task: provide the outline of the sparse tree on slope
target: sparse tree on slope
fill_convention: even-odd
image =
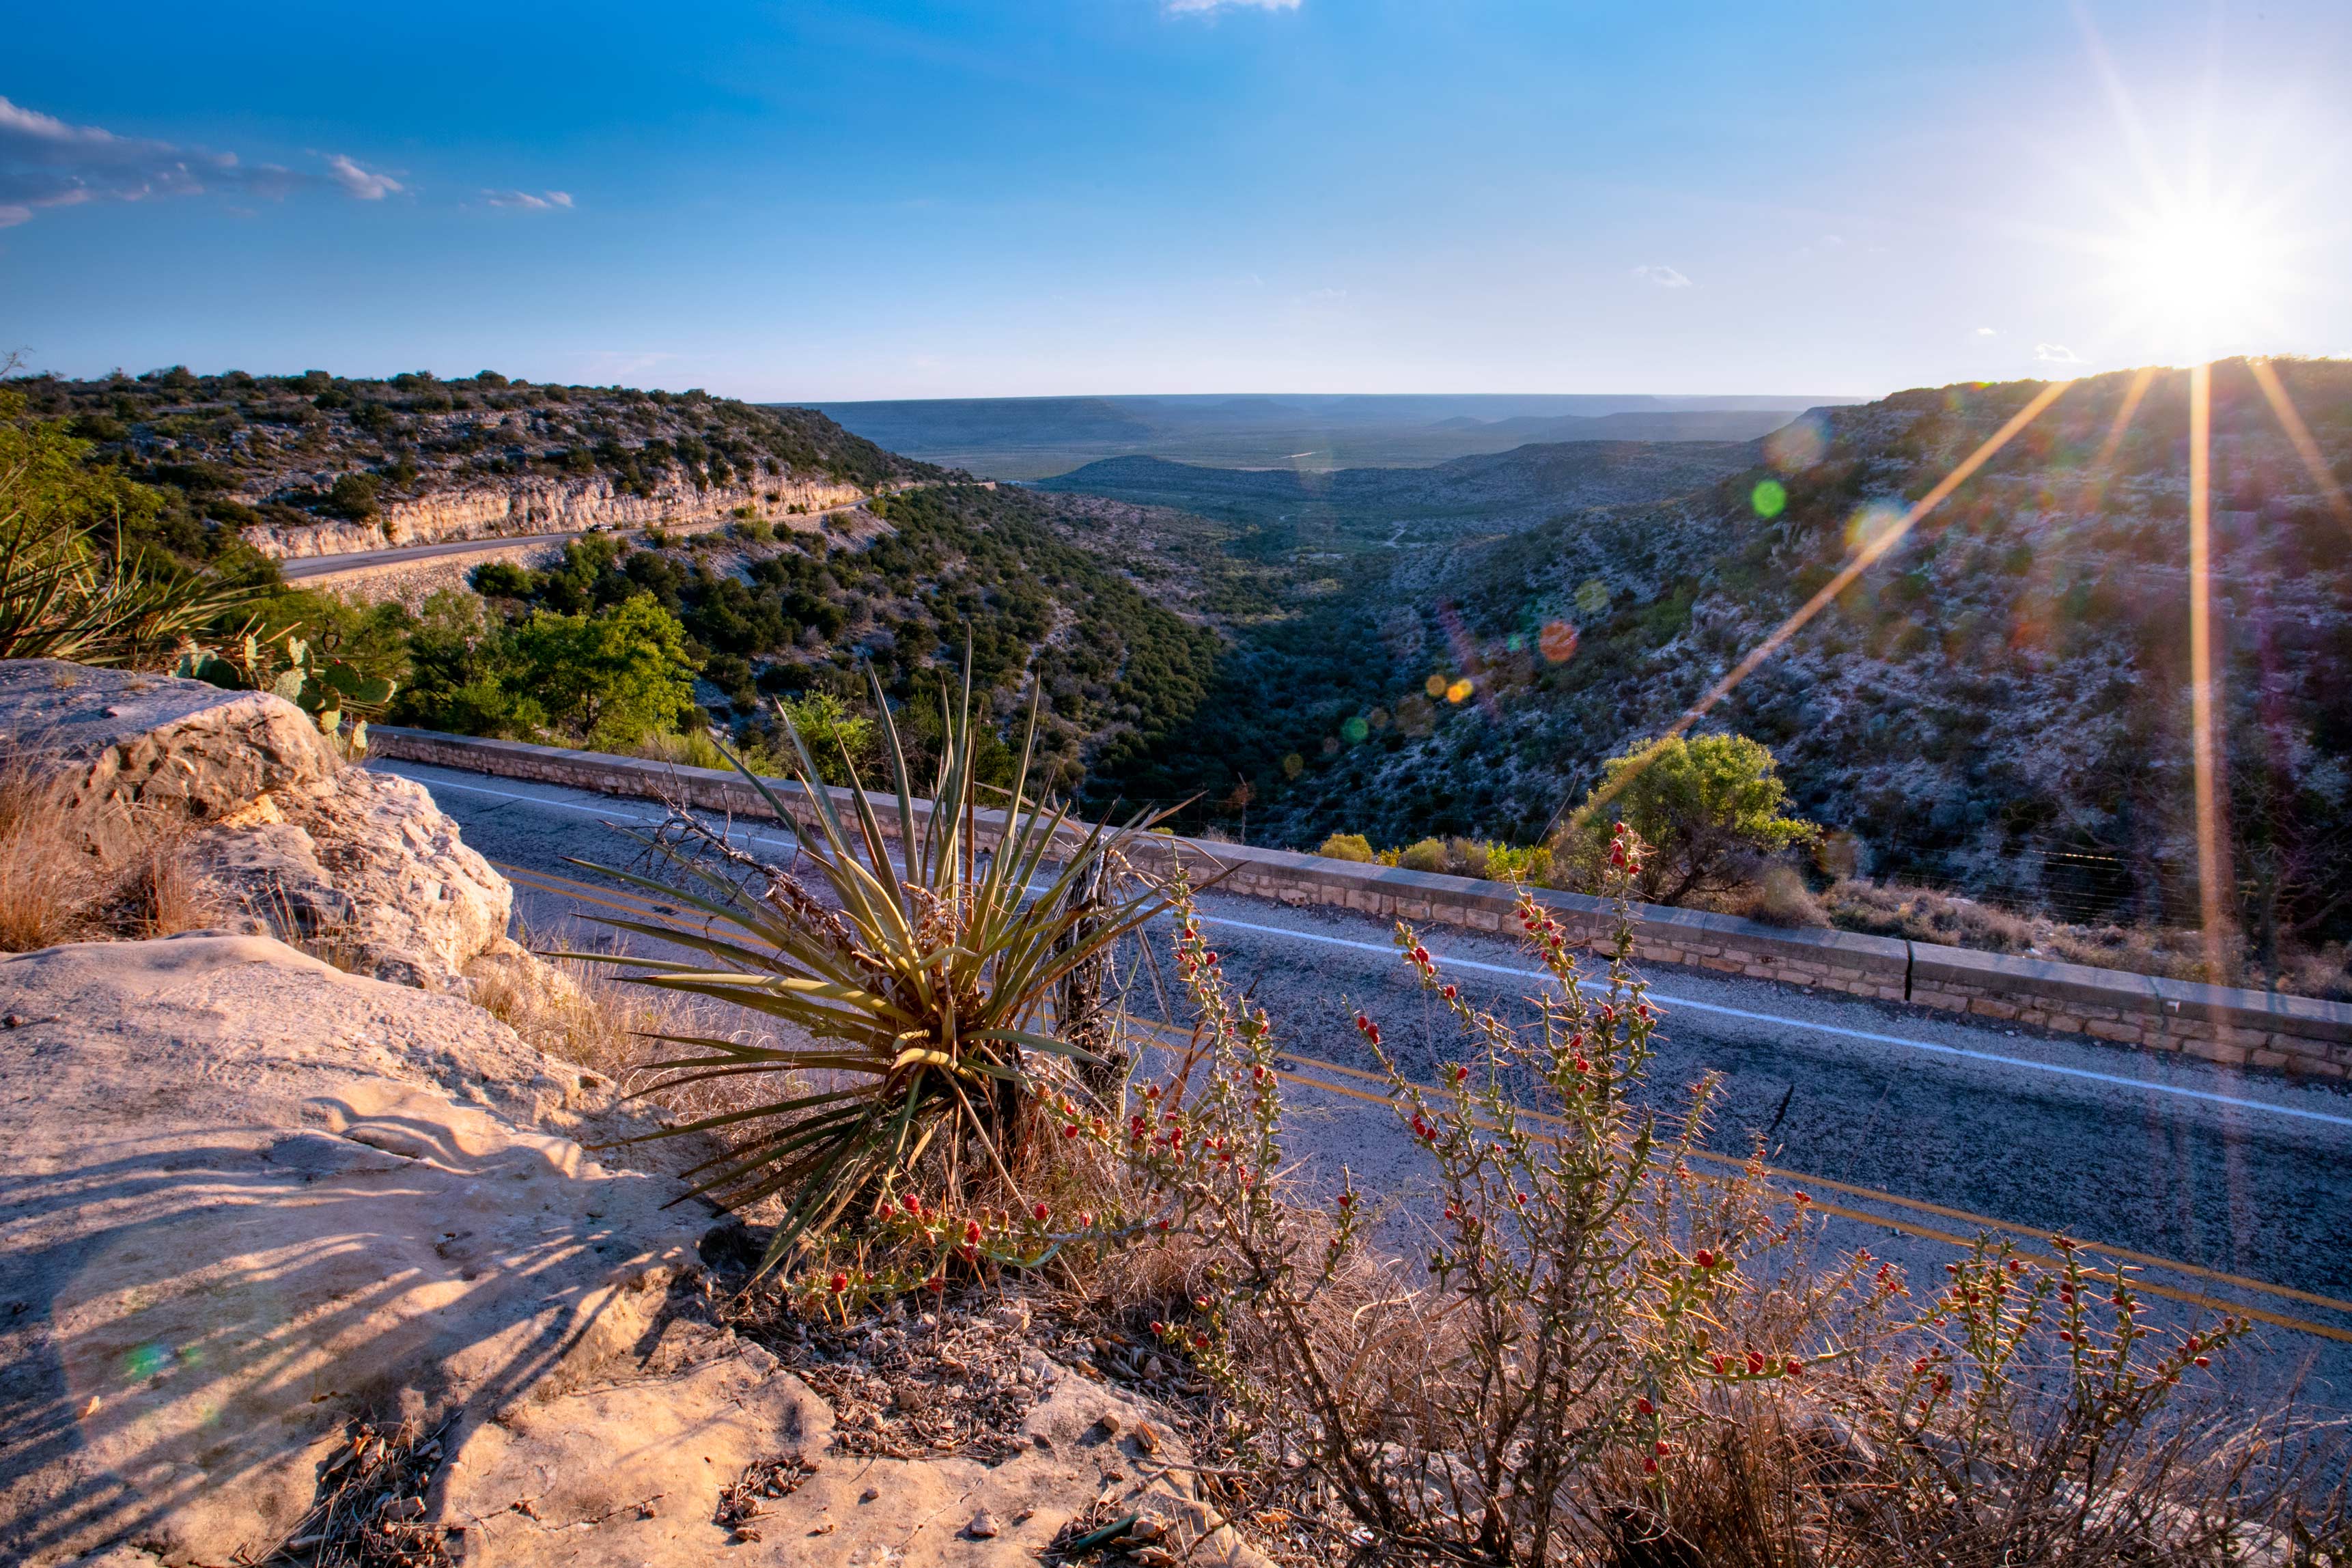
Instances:
[[[1635,891],[1644,900],[1668,904],[1735,888],[1751,878],[1756,858],[1814,841],[1818,826],[1783,814],[1788,794],[1768,748],[1744,736],[1710,734],[1636,744],[1604,764],[1603,778],[1556,838],[1553,853],[1565,863],[1598,873],[1616,822],[1623,822],[1654,850],[1642,869]]]

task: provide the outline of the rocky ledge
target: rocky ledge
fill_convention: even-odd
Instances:
[[[346,765],[335,747],[296,706],[268,693],[227,691],[194,680],[93,669],[56,660],[0,661],[0,733],[58,784],[61,828],[90,859],[93,876],[164,843],[193,879],[190,901],[223,930],[285,937],[327,954],[346,970],[428,990],[463,989],[467,965],[505,943],[513,892],[414,782]]]
[[[457,976],[478,937],[496,949],[510,890],[408,786],[346,769],[263,699],[57,665],[0,667],[0,722],[47,742],[96,856],[123,814],[166,810],[186,819],[222,878],[346,897],[395,921],[373,967],[410,984],[346,971],[265,934],[206,931],[155,941],[75,943],[0,959],[0,1562],[129,1568],[336,1560],[514,1565],[1030,1563],[1056,1538],[1133,1512],[1132,1563],[1262,1563],[1200,1498],[1182,1445],[1155,1411],[1054,1354],[1020,1300],[995,1295],[814,1334],[780,1316],[742,1313],[740,1228],[688,1200],[674,1176],[602,1164],[586,1152],[645,1125],[607,1079],[542,1054],[467,999],[415,984]]]

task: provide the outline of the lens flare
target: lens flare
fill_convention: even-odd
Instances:
[[[1443,674],[1433,674],[1423,682],[1423,688],[1428,696],[1433,699],[1444,697],[1448,689],[1448,681]]]
[[[1845,542],[1850,551],[1862,551],[1874,545],[1904,524],[1904,513],[1885,502],[1872,502],[1858,510],[1849,520],[1845,528]]]
[[[1769,521],[1778,517],[1786,507],[1788,499],[1786,488],[1777,479],[1767,479],[1759,483],[1751,493],[1751,506],[1760,518]]]
[[[1444,695],[1448,703],[1458,704],[1467,700],[1472,694],[1474,689],[1473,683],[1468,679],[1458,679],[1444,688]]]
[[[1342,739],[1351,745],[1362,742],[1370,734],[1370,725],[1363,716],[1351,716],[1341,724],[1340,731]]]
[[[1765,437],[1765,457],[1769,465],[1783,475],[1795,473],[1819,461],[1826,447],[1826,423],[1818,414],[1807,414]]]
[[[1563,621],[1554,620],[1543,626],[1539,638],[1539,647],[1544,658],[1550,663],[1560,664],[1572,658],[1578,648],[1579,636],[1574,626]]]
[[[1597,616],[1607,610],[1612,595],[1607,584],[1596,577],[1587,579],[1577,590],[1575,597],[1576,608],[1587,617]]]

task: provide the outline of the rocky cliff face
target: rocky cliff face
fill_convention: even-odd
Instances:
[[[725,518],[746,507],[761,519],[778,520],[797,508],[809,513],[857,503],[868,493],[856,486],[812,476],[793,475],[751,485],[694,485],[680,479],[663,480],[645,495],[624,490],[601,475],[574,479],[530,479],[508,483],[473,484],[387,503],[377,517],[365,522],[328,521],[247,525],[245,539],[265,555],[279,559],[323,556],[422,543],[515,535],[698,522]]]

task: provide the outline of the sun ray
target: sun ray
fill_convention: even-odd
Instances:
[[[2200,363],[2190,371],[2189,532],[2191,714],[2200,910],[2210,981],[2224,984],[2227,928],[2215,725],[2215,679],[2211,637],[2210,532],[2211,367]]]
[[[2340,520],[2352,527],[2352,500],[2336,479],[2322,452],[2272,365],[2266,360],[2249,358],[2246,362],[2248,369],[2267,399],[2287,437]]]
[[[1696,703],[1665,732],[1669,738],[1683,733],[1778,650],[1859,576],[1903,540],[1913,528],[2054,402],[2074,382],[2067,380],[2051,383],[1887,529],[1864,544],[1834,577],[1759,643]]]
[[[2131,422],[2149,389],[2158,372],[2155,366],[2146,366],[2136,372],[2093,465],[2095,471],[2104,473],[2114,459]]]
[[[1885,531],[1864,543],[1833,578],[1762,640],[1659,738],[1665,741],[1680,736],[1777,651],[1859,576],[1909,533],[1912,529],[2075,384],[2070,379],[2049,383],[2032,400]],[[1587,802],[1578,814],[1603,806],[1643,771],[1638,765],[1623,770],[1609,791]]]

